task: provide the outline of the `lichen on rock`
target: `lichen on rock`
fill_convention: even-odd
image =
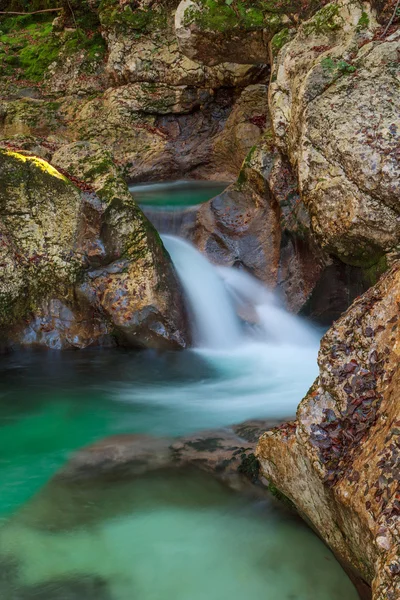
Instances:
[[[399,99],[398,64],[397,59],[400,41],[398,32],[386,39],[373,38],[378,25],[368,5],[359,6],[348,1],[328,4],[309,21],[301,25],[295,38],[284,46],[274,64],[270,89],[270,108],[277,146],[288,156],[298,178],[301,196],[310,214],[312,227],[322,247],[348,264],[367,267],[377,263],[383,255],[397,246],[399,239],[399,136],[398,115],[400,111]],[[360,18],[365,26],[360,28]]]
[[[176,276],[169,258],[157,233],[136,205],[108,152],[98,145],[78,143],[55,152],[53,163],[84,189],[78,189],[58,170],[43,160],[7,151],[0,151],[0,172],[1,182],[0,203],[1,261],[3,266],[0,282],[0,324],[2,341],[7,345],[36,345],[55,348],[80,347],[95,344],[111,344],[113,338],[126,345],[179,348],[186,345],[188,338],[184,309]]]

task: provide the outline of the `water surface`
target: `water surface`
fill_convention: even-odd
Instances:
[[[100,481],[64,482],[52,478],[75,450],[112,434],[143,433],[158,436],[177,436],[204,429],[223,427],[250,418],[290,418],[318,372],[316,362],[319,334],[310,325],[287,313],[268,290],[246,273],[213,267],[184,241],[167,238],[166,243],[182,283],[193,328],[194,349],[182,352],[95,350],[72,352],[21,352],[0,358],[0,598],[7,600],[228,600],[356,600],[355,590],[328,549],[302,522],[271,501],[235,493],[209,475],[192,471],[178,473],[154,472],[131,481],[115,475]]]
[[[129,189],[137,203],[144,207],[150,207],[154,209],[171,210],[181,210],[196,205],[200,204],[220,194],[229,184],[228,182],[208,181],[191,181],[184,180],[169,182],[131,185]]]

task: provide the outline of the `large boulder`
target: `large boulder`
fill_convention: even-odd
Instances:
[[[269,93],[271,114],[277,145],[289,158],[298,180],[301,197],[310,214],[312,230],[317,234],[321,247],[349,264],[367,267],[378,264],[386,254],[397,246],[400,233],[399,205],[400,183],[399,138],[400,88],[398,65],[398,55],[400,48],[400,31],[383,38],[369,4],[358,5],[352,2],[335,2],[324,7],[310,20],[302,24],[293,40],[284,45],[274,62]]]
[[[269,61],[268,54],[268,43],[275,33],[285,21],[285,17],[273,12],[268,12],[261,2],[254,1],[250,7],[242,6],[238,9],[233,2],[215,2],[211,3],[204,0],[182,0],[177,9],[175,16],[175,31],[181,51],[191,59],[211,66],[228,61],[243,64],[265,64]]]
[[[245,159],[237,181],[217,197],[202,205],[196,212],[196,220],[188,235],[212,263],[244,268],[281,294],[289,310],[310,315],[323,322],[330,323],[342,313],[353,299],[367,289],[377,275],[375,269],[366,275],[360,268],[347,265],[321,249],[311,229],[309,214],[299,194],[296,177],[288,160],[277,148],[271,131],[267,130]]]
[[[9,152],[0,152],[0,219],[2,271],[0,281],[0,326],[4,345],[36,345],[55,348],[82,347],[94,344],[110,344],[117,338],[121,343],[135,346],[179,348],[186,345],[187,333],[184,307],[174,269],[158,235],[133,201],[128,189],[107,152],[99,146],[82,143],[65,147],[54,155],[54,164],[64,172],[68,172],[68,178],[43,160]],[[72,184],[70,178],[80,187]]]
[[[400,595],[399,530],[399,401],[398,394],[400,377],[399,362],[399,332],[400,262],[350,307],[322,339],[319,357],[320,375],[297,410],[297,421],[265,434],[260,439],[257,452],[263,474],[294,503],[298,510],[312,525],[342,561],[372,584],[374,600],[396,600]]]

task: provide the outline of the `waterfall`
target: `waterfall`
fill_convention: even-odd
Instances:
[[[166,248],[170,255],[175,267],[186,295],[194,325],[193,329],[194,341],[197,346],[214,349],[228,349],[239,344],[241,333],[240,323],[228,292],[221,278],[216,270],[200,252],[189,243],[173,236],[163,235],[162,239]]]
[[[259,281],[246,272],[231,268],[217,267],[217,270],[234,299],[239,311],[247,312],[251,310],[256,327],[256,333],[266,341],[279,344],[302,345],[313,345],[318,342],[318,335],[310,325],[305,323],[301,318],[286,311],[280,304],[276,296]]]
[[[271,345],[314,346],[318,343],[318,334],[298,317],[289,313],[280,305],[275,295],[259,281],[246,272],[231,268],[214,266],[195,248],[189,243],[177,237],[167,235],[161,236],[175,266],[187,299],[190,314],[194,324],[194,341],[196,346],[204,348],[233,350],[246,341],[253,340]],[[246,330],[238,315],[253,325]]]

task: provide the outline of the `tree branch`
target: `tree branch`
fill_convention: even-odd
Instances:
[[[400,0],[397,0],[396,4],[395,5],[394,10],[388,24],[383,33],[381,37],[385,37],[389,29],[392,24],[397,13],[398,7],[399,9]]]
[[[16,12],[4,11],[0,11],[0,15],[20,15],[27,16],[42,13],[44,13],[58,11],[64,10],[61,8],[48,8],[50,9],[45,9],[31,12],[27,13],[28,12]]]

